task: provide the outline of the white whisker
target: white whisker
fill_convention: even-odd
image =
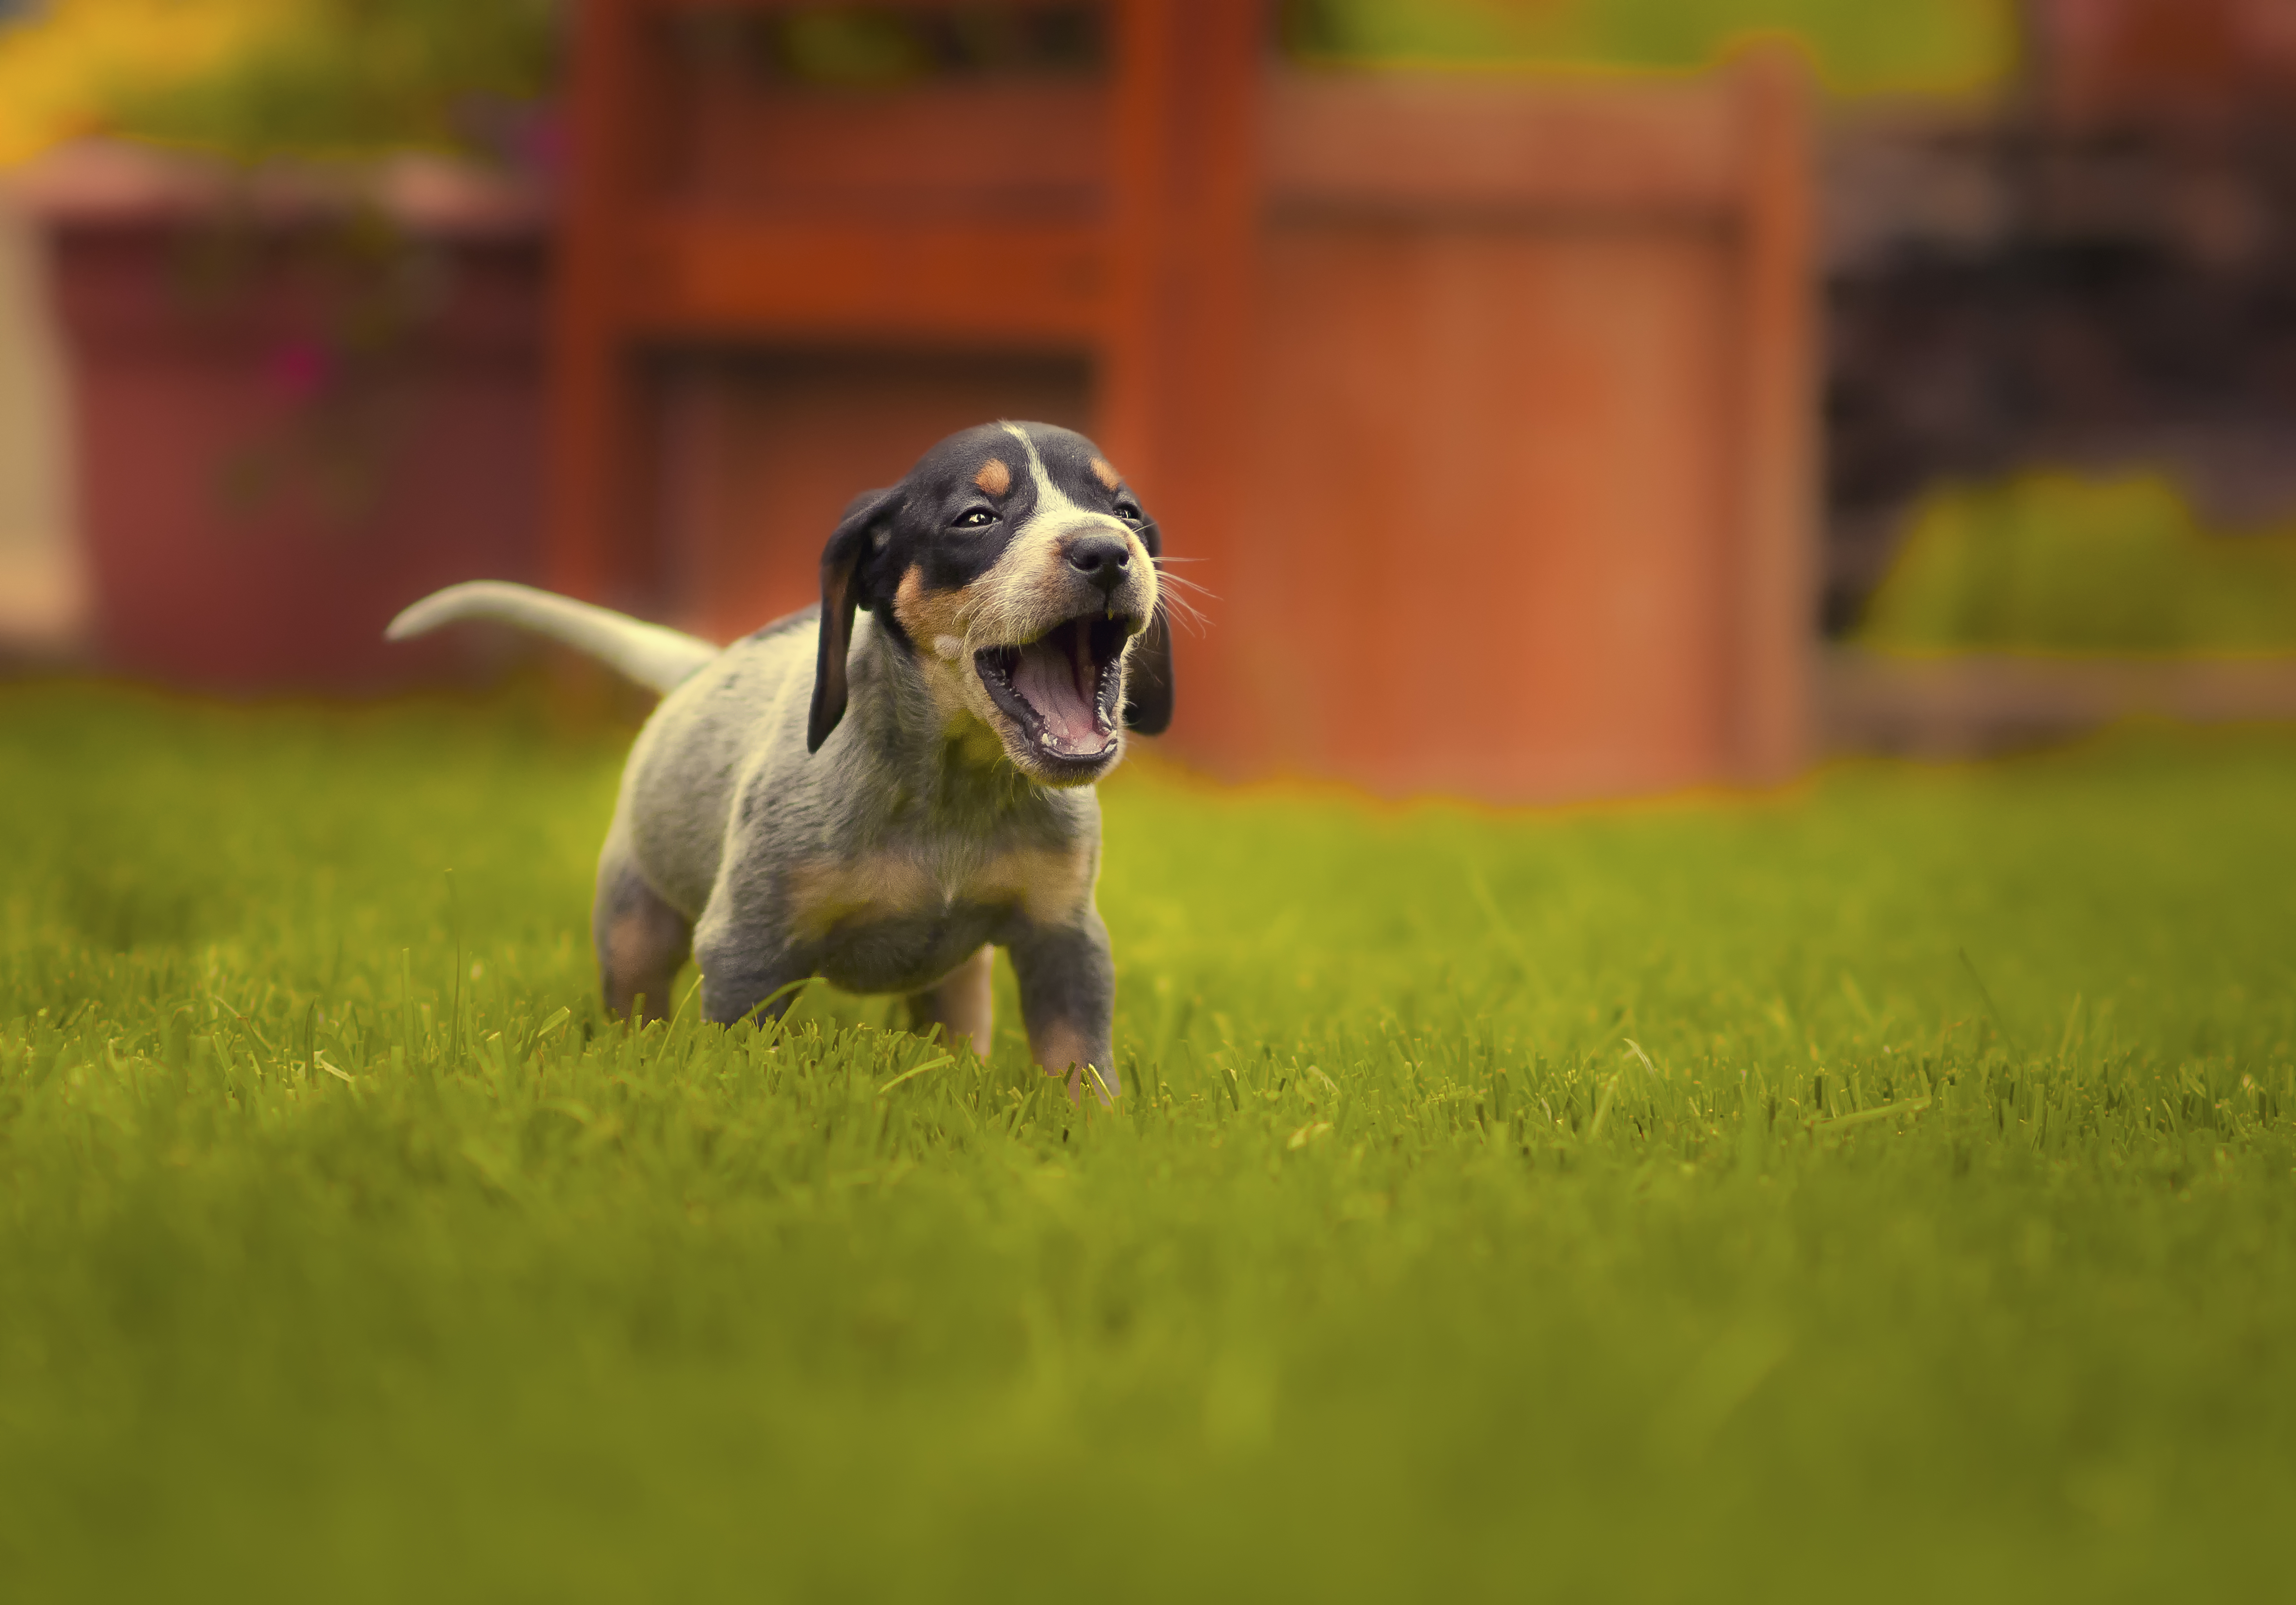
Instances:
[[[1159,574],[1160,585],[1168,585],[1183,589],[1211,600],[1218,600],[1218,594],[1200,583],[1178,575]]]
[[[1174,592],[1160,591],[1155,607],[1156,612],[1164,616],[1168,624],[1177,623],[1185,625],[1192,634],[1201,634],[1210,622],[1206,614],[1189,601]]]

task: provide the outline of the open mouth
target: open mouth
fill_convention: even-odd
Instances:
[[[1113,749],[1117,739],[1121,692],[1119,660],[1130,632],[1126,620],[1094,615],[1070,619],[1027,644],[988,648],[975,653],[976,667],[994,703],[1018,725],[1024,737],[1038,753],[1055,759],[1097,760]]]

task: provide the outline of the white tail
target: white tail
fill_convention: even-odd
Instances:
[[[541,635],[598,659],[635,682],[666,694],[720,652],[720,648],[700,638],[526,585],[497,581],[472,581],[445,588],[406,608],[388,626],[385,638],[395,641],[419,636],[448,623],[481,618],[507,623]]]

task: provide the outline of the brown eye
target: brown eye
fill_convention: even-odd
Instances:
[[[976,507],[968,510],[958,515],[952,522],[952,528],[972,528],[984,527],[996,521],[996,514],[986,508]]]
[[[1137,504],[1128,500],[1117,502],[1114,509],[1115,514],[1128,522],[1136,524],[1144,521],[1144,516]]]

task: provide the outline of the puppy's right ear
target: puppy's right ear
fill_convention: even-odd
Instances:
[[[1168,618],[1160,607],[1146,628],[1132,643],[1126,659],[1126,700],[1122,719],[1128,729],[1144,735],[1161,735],[1168,726],[1174,712],[1174,693]]]
[[[848,700],[847,663],[854,615],[862,602],[862,569],[869,556],[878,525],[898,498],[898,487],[867,492],[854,500],[826,545],[821,562],[821,595],[816,674],[808,729],[808,751],[816,752],[844,716]]]

